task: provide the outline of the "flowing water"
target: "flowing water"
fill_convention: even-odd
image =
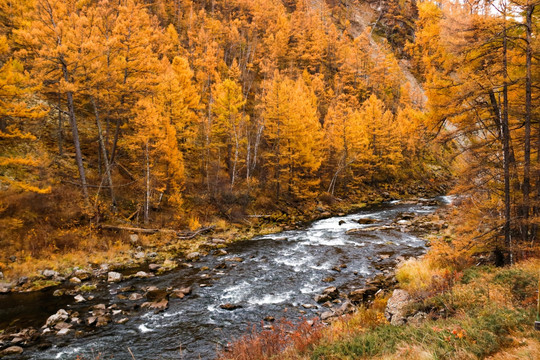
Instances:
[[[95,300],[76,305],[70,296],[55,298],[48,293],[0,295],[0,316],[11,319],[11,324],[40,327],[50,315],[60,308],[79,311],[83,318],[89,307],[96,304],[117,304],[119,308],[129,310],[129,321],[124,324],[111,324],[101,328],[88,329],[84,336],[49,337],[54,346],[44,350],[29,347],[19,359],[74,359],[79,355],[86,359],[93,359],[101,353],[100,359],[132,359],[131,351],[136,359],[212,359],[223,345],[246,332],[254,324],[259,324],[266,316],[296,320],[302,317],[312,318],[325,309],[315,303],[313,297],[330,285],[344,292],[362,286],[367,279],[381,273],[381,269],[393,266],[399,257],[417,256],[425,251],[425,242],[413,234],[397,230],[369,231],[354,235],[346,235],[346,230],[390,224],[401,212],[428,213],[435,211],[437,206],[402,204],[397,201],[354,214],[315,221],[306,228],[257,237],[251,240],[234,243],[227,248],[228,255],[222,256],[209,255],[194,263],[194,268],[180,268],[164,275],[147,279],[134,279],[102,287],[94,294]],[[133,309],[134,302],[117,298],[120,289],[132,285],[138,289],[153,285],[161,289],[193,286],[192,294],[183,299],[170,299],[168,310],[156,314],[148,310]],[[362,226],[356,221],[362,218],[377,219],[376,224]],[[243,307],[230,311],[219,308],[224,303],[238,304]],[[334,276],[335,281],[327,284],[321,280]],[[303,309],[302,304],[318,305],[313,309]],[[226,261],[241,256],[242,262]],[[449,200],[442,196],[439,200],[442,205]]]

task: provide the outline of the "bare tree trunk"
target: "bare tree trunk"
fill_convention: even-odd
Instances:
[[[149,214],[150,192],[150,174],[149,153],[149,147],[148,140],[145,145],[146,170],[146,191],[145,196],[144,217],[144,224],[148,224],[149,222]]]
[[[62,103],[61,99],[61,95],[62,94],[58,93],[58,141],[59,155],[62,156],[63,154],[63,116],[61,108],[61,103]]]
[[[531,130],[532,96],[532,76],[531,72],[532,58],[532,13],[534,9],[535,5],[528,5],[526,13],[526,61],[525,108],[525,119],[524,160],[523,197],[523,229],[524,241],[529,241],[529,223],[530,201],[530,166],[531,148],[530,144]]]
[[[105,175],[107,179],[107,182],[109,186],[111,201],[111,206],[114,211],[116,210],[116,200],[115,198],[113,182],[111,174],[111,168],[108,157],[106,146],[103,137],[101,122],[99,117],[99,113],[95,99],[92,96],[91,100],[94,110],[95,118],[98,131],[98,139],[105,167]]]
[[[88,202],[89,196],[86,177],[83,162],[77,123],[75,114],[73,96],[73,92],[68,90],[67,95],[67,101],[69,116],[76,156],[76,160],[78,168],[81,184],[83,195],[86,201]],[[62,67],[65,82],[69,82],[69,75],[67,67],[64,63]]]
[[[502,125],[503,145],[503,159],[504,181],[504,228],[504,241],[506,249],[509,253],[509,263],[513,264],[513,258],[511,232],[511,210],[510,177],[510,138],[508,112],[508,96],[507,51],[508,46],[507,41],[506,14],[507,10],[505,6],[504,11],[503,47],[503,97]]]

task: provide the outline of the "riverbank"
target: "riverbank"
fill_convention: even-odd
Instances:
[[[284,204],[278,212],[245,218],[242,222],[231,223],[222,219],[201,226],[212,230],[187,240],[180,240],[172,233],[167,232],[150,235],[137,234],[127,231],[107,231],[93,225],[72,230],[70,236],[78,236],[83,244],[88,241],[89,245],[77,251],[63,251],[55,249],[38,258],[28,256],[23,253],[11,255],[0,263],[0,293],[38,291],[67,285],[71,288],[70,278],[77,277],[75,273],[84,271],[97,278],[102,275],[104,269],[115,271],[128,271],[132,269],[144,268],[146,264],[154,263],[169,264],[161,267],[161,273],[174,268],[171,262],[183,261],[189,255],[194,253],[205,254],[210,250],[224,248],[227,244],[281,231],[301,228],[314,221],[334,216],[349,214],[393,200],[400,199],[413,202],[420,198],[430,198],[440,194],[447,189],[447,185],[418,184],[403,188],[367,191],[345,200],[328,196],[313,202],[306,202],[298,205]],[[97,238],[102,239],[100,248],[92,248],[98,242]]]
[[[396,270],[397,290],[379,292],[373,300],[358,308],[353,314],[340,316],[326,326],[322,323],[309,321],[297,326],[280,325],[262,332],[249,334],[230,345],[229,349],[221,354],[220,359],[284,359],[288,360],[309,359],[470,359],[487,358],[492,360],[523,359],[537,359],[540,352],[540,332],[534,329],[535,320],[539,321],[537,311],[540,259],[536,256],[507,267],[496,267],[492,264],[481,265],[472,263],[460,269],[443,266],[432,252],[425,257],[406,261]]]

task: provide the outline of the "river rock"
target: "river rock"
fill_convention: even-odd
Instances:
[[[0,294],[6,294],[10,292],[11,290],[11,284],[4,283],[0,283]]]
[[[221,244],[225,244],[227,242],[224,239],[214,238],[211,240],[213,244],[217,244],[217,245]]]
[[[24,285],[24,284],[28,283],[29,279],[28,277],[22,276],[24,277],[19,277],[17,281],[17,285],[20,286]]]
[[[133,255],[133,257],[136,259],[144,259],[146,256],[147,255],[143,252],[138,252]]]
[[[108,282],[111,283],[123,281],[122,280],[123,277],[121,273],[115,272],[108,272],[107,279],[108,277]]]
[[[228,254],[228,252],[227,251],[223,249],[218,249],[220,250],[216,251],[216,256],[224,256]]]
[[[46,322],[46,326],[51,327],[61,322],[65,322],[69,317],[68,313],[63,309],[59,309],[56,314],[51,315],[47,320]]]
[[[72,325],[65,322],[60,322],[54,326],[54,329],[59,330],[64,329],[68,329],[72,327]]]
[[[161,267],[161,265],[152,263],[148,265],[149,270],[153,272],[158,271]]]
[[[324,321],[329,319],[335,316],[334,312],[330,311],[326,311],[322,313],[320,317],[322,321]]]
[[[242,308],[242,305],[238,304],[227,303],[225,304],[220,305],[220,308],[231,311],[237,309]]]
[[[136,234],[130,234],[129,239],[130,239],[130,243],[133,245],[137,245],[139,242],[139,236]]]
[[[56,335],[59,336],[63,336],[68,334],[69,332],[70,334],[71,329],[67,328],[63,328],[59,330]]]
[[[416,216],[416,214],[412,212],[402,212],[396,216],[396,220],[411,220],[415,218]]]
[[[306,309],[316,309],[317,307],[316,305],[310,304],[302,304],[302,307]]]
[[[339,292],[336,287],[329,287],[325,289],[324,289],[322,294],[315,296],[315,301],[318,303],[324,303],[328,301],[331,301],[335,299],[339,296]]]
[[[50,279],[55,277],[59,276],[59,273],[53,270],[47,269],[42,271],[42,275],[46,278]]]
[[[89,326],[91,326],[95,324],[97,320],[97,317],[93,316],[86,318],[86,324]]]
[[[97,319],[95,326],[97,327],[101,327],[105,326],[111,321],[111,317],[108,315],[104,315],[102,316],[98,316]]]
[[[350,301],[346,301],[342,303],[335,311],[337,315],[342,315],[349,314],[355,311],[357,309],[356,308]]]
[[[77,277],[73,277],[71,278],[70,278],[69,282],[73,284],[78,284],[82,282],[81,279],[80,279]]]
[[[117,324],[124,324],[128,322],[130,320],[126,317],[122,318],[116,321]]]
[[[0,354],[4,356],[22,354],[24,350],[23,349],[22,347],[18,346],[11,346],[3,350],[2,351]]]
[[[340,226],[346,223],[346,221],[342,220],[341,219],[338,223],[339,226],[340,224]]]
[[[77,269],[74,273],[73,275],[83,281],[88,279],[91,278],[92,274],[92,273],[86,270],[81,269]]]
[[[200,257],[200,253],[198,252],[190,252],[186,257],[187,260],[191,261],[195,261],[199,259]]]
[[[155,275],[148,273],[147,273],[143,271],[140,271],[135,274],[135,277],[142,278],[147,278],[152,277]]]
[[[4,275],[3,272],[0,271],[0,280],[3,280],[4,279]]]
[[[335,281],[335,278],[330,276],[325,278],[322,281],[327,283]]]
[[[168,299],[169,294],[166,290],[158,289],[151,289],[146,292],[145,296],[149,302],[158,302],[164,299]]]
[[[232,262],[243,262],[244,260],[243,258],[239,257],[235,257],[231,258],[225,260],[227,261]]]
[[[275,318],[271,316],[266,316],[264,319],[264,321],[270,322],[274,322],[275,320]]]
[[[356,222],[363,225],[372,224],[376,223],[378,220],[371,218],[361,218],[357,220],[356,221]]]
[[[66,292],[62,289],[58,289],[53,292],[53,296],[58,297],[63,296],[65,293]]]
[[[83,296],[79,294],[80,295],[75,296],[74,299],[77,303],[85,302],[86,300]]]
[[[150,302],[146,302],[141,305],[142,308],[147,308],[155,310],[157,312],[164,311],[168,306],[168,301],[167,299],[163,299],[159,301]]]
[[[132,301],[136,301],[141,299],[144,297],[141,294],[137,293],[134,293],[130,294],[130,295],[128,299]]]
[[[391,324],[397,326],[405,324],[406,314],[406,308],[412,301],[410,294],[406,291],[401,289],[395,289],[391,297],[388,301],[385,311],[385,316]]]

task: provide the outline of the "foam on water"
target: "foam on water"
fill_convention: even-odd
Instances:
[[[144,325],[146,324],[142,324],[138,326],[139,331],[142,333],[144,333],[153,332],[154,330],[149,328]]]
[[[294,293],[290,291],[278,295],[270,294],[265,294],[264,296],[260,297],[255,297],[250,299],[249,298],[247,302],[252,305],[278,304],[286,301],[291,298],[294,294]]]

